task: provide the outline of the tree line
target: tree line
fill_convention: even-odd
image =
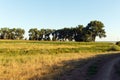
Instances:
[[[7,28],[1,28],[0,31],[0,39],[10,39],[14,40],[18,39],[19,40],[24,38],[25,30],[20,28],[11,28],[13,29]]]
[[[90,24],[89,22],[85,28],[83,25],[79,25],[75,27],[68,28],[58,29],[57,30],[53,29],[40,29],[40,30],[36,28],[33,28],[29,29],[28,34],[29,32],[29,40],[43,40],[48,41],[52,40],[53,41],[59,41],[57,40],[64,41],[74,41],[72,40],[77,41],[81,41],[88,42],[95,41],[95,40],[97,36],[101,38],[104,37],[106,37],[104,26],[104,24],[100,21],[94,20],[96,21],[91,21]],[[18,39],[22,39],[24,38],[25,30],[20,28],[15,28],[11,29],[7,28],[1,28],[0,31],[0,39],[14,39],[12,40]]]

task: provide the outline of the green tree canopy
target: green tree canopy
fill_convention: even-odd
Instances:
[[[24,38],[25,30],[20,28],[14,28],[12,29],[8,28],[4,27],[6,28],[1,28],[0,31],[0,39],[23,39]]]
[[[104,37],[106,37],[106,34],[104,33],[106,33],[104,28],[104,24],[100,21],[94,20],[96,21],[92,21],[89,23],[88,24],[86,27],[87,32],[90,32],[90,36],[92,39],[92,41],[96,41],[95,40],[97,36],[101,38]]]

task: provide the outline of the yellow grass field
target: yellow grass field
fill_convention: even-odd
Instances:
[[[86,42],[88,43],[82,42],[84,43],[76,42],[52,42],[28,41],[21,41],[1,40],[0,43],[0,80],[33,80],[36,76],[36,80],[37,80],[37,77],[40,80],[44,79],[48,80],[53,80],[53,76],[56,75],[57,75],[58,78],[62,73],[64,70],[68,70],[74,68],[68,64],[75,64],[77,66],[81,67],[84,62],[79,64],[72,62],[72,60],[77,60],[86,59],[87,61],[87,58],[94,57],[95,55],[102,54],[108,54],[108,52],[114,51],[118,51],[118,46],[114,45],[113,43],[105,43],[95,42],[97,43],[91,42],[92,43]],[[69,61],[69,62],[70,63],[66,64],[63,63],[66,62]],[[117,47],[117,50],[116,48]]]

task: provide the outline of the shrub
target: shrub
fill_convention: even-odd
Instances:
[[[116,45],[120,46],[120,41],[119,41],[115,43],[117,44]]]

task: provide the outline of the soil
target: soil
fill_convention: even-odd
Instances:
[[[81,68],[80,69],[78,68],[71,71],[69,75],[66,74],[59,79],[62,80],[120,80],[120,76],[116,76],[115,69],[115,67],[114,67],[120,60],[120,55],[113,55],[115,56],[111,56],[106,58],[104,57],[102,61],[99,63],[99,67],[95,75],[89,76],[87,75],[87,71],[90,66],[94,64],[94,61],[89,63],[85,65]]]
[[[93,79],[94,80],[113,80],[112,77],[115,76],[115,72],[114,74],[115,70],[114,72],[115,68],[114,70],[114,65],[118,63],[120,60],[120,58],[116,58],[114,59],[113,59],[104,64],[102,68],[101,66],[101,68],[98,73],[97,73]],[[118,80],[117,76],[114,80]]]

